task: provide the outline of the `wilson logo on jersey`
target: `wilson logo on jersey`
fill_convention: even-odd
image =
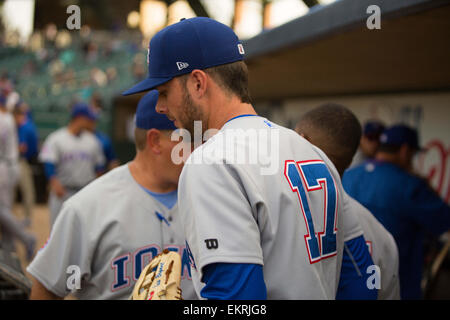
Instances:
[[[338,192],[334,180],[325,164],[322,160],[318,160],[300,161],[286,160],[284,174],[293,192],[297,193],[302,213],[308,233],[304,237],[311,264],[333,256],[337,254],[336,242],[337,230],[336,226],[338,201]],[[317,205],[310,203],[311,198],[308,194],[319,190],[323,192],[324,199],[323,202],[324,213],[318,212]],[[324,217],[323,230],[316,234],[313,220]]]
[[[218,240],[216,239],[206,239],[205,242],[207,249],[217,249],[218,247]]]

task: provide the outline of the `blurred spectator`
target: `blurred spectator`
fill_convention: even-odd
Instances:
[[[38,147],[38,137],[36,128],[33,122],[28,116],[28,108],[25,102],[19,101],[13,112],[18,132],[19,144],[19,164],[20,172],[18,186],[21,193],[25,216],[24,225],[29,226],[31,222],[31,218],[35,202],[35,191],[33,174],[31,165],[37,163]]]
[[[96,86],[100,87],[104,87],[107,85],[108,79],[105,73],[99,68],[92,68],[90,72],[90,76],[92,81]]]
[[[117,77],[117,69],[114,67],[109,67],[108,69],[107,67],[106,73],[108,81],[108,83],[112,83],[116,81]]]
[[[354,168],[346,171],[343,177],[343,186],[348,193],[371,211],[374,215],[393,236],[396,241],[399,250],[400,264],[399,269],[401,296],[402,299],[422,299],[421,285],[422,269],[424,258],[424,239],[428,232],[437,236],[450,229],[450,208],[428,185],[424,180],[410,173],[414,155],[420,150],[417,131],[404,125],[395,125],[384,131],[380,138],[380,145],[374,160],[369,160]]]
[[[361,138],[359,148],[356,153],[350,166],[350,168],[356,166],[369,159],[373,159],[374,158],[379,145],[379,138],[381,134],[385,128],[383,124],[379,121],[374,120],[366,122],[363,129],[363,134]]]
[[[92,42],[88,42],[84,47],[85,59],[89,64],[97,62],[99,52],[98,51],[98,47],[96,43]]]
[[[49,23],[45,28],[45,35],[44,42],[45,40],[44,46],[50,48],[51,48],[55,47],[56,35],[57,37],[58,31],[56,25],[53,23]]]

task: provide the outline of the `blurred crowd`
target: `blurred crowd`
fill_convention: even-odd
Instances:
[[[36,104],[40,109],[47,110],[66,108],[68,102],[79,100],[87,101],[95,96],[106,100],[129,85],[144,78],[146,74],[146,58],[141,49],[141,39],[139,35],[118,34],[111,38],[109,33],[107,37],[100,32],[92,32],[88,25],[84,25],[80,32],[74,33],[64,29],[58,30],[54,24],[49,24],[44,30],[35,32],[24,47],[12,47],[0,44],[0,73],[3,78],[8,78],[19,90],[25,98],[33,98],[32,108]]]

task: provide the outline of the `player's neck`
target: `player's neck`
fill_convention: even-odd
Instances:
[[[165,193],[173,191],[177,189],[177,186],[172,183],[165,181],[162,176],[157,174],[163,170],[157,170],[154,164],[150,163],[146,158],[146,154],[138,153],[133,161],[129,162],[129,167],[131,174],[136,182],[147,190],[158,193]]]
[[[257,114],[252,105],[247,103],[243,103],[236,97],[225,104],[217,104],[222,106],[211,112],[208,122],[208,129],[221,129],[225,124],[229,120],[235,117],[246,114],[251,114],[255,115]]]

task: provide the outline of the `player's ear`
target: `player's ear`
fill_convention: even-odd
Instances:
[[[208,83],[208,77],[206,73],[204,71],[196,69],[196,70],[192,71],[189,78],[187,86],[188,85],[189,85],[191,89],[191,95],[198,99],[205,95]]]
[[[155,129],[151,129],[147,131],[147,147],[152,153],[157,154],[161,154],[162,150],[161,145],[161,134],[162,134],[159,130]]]

